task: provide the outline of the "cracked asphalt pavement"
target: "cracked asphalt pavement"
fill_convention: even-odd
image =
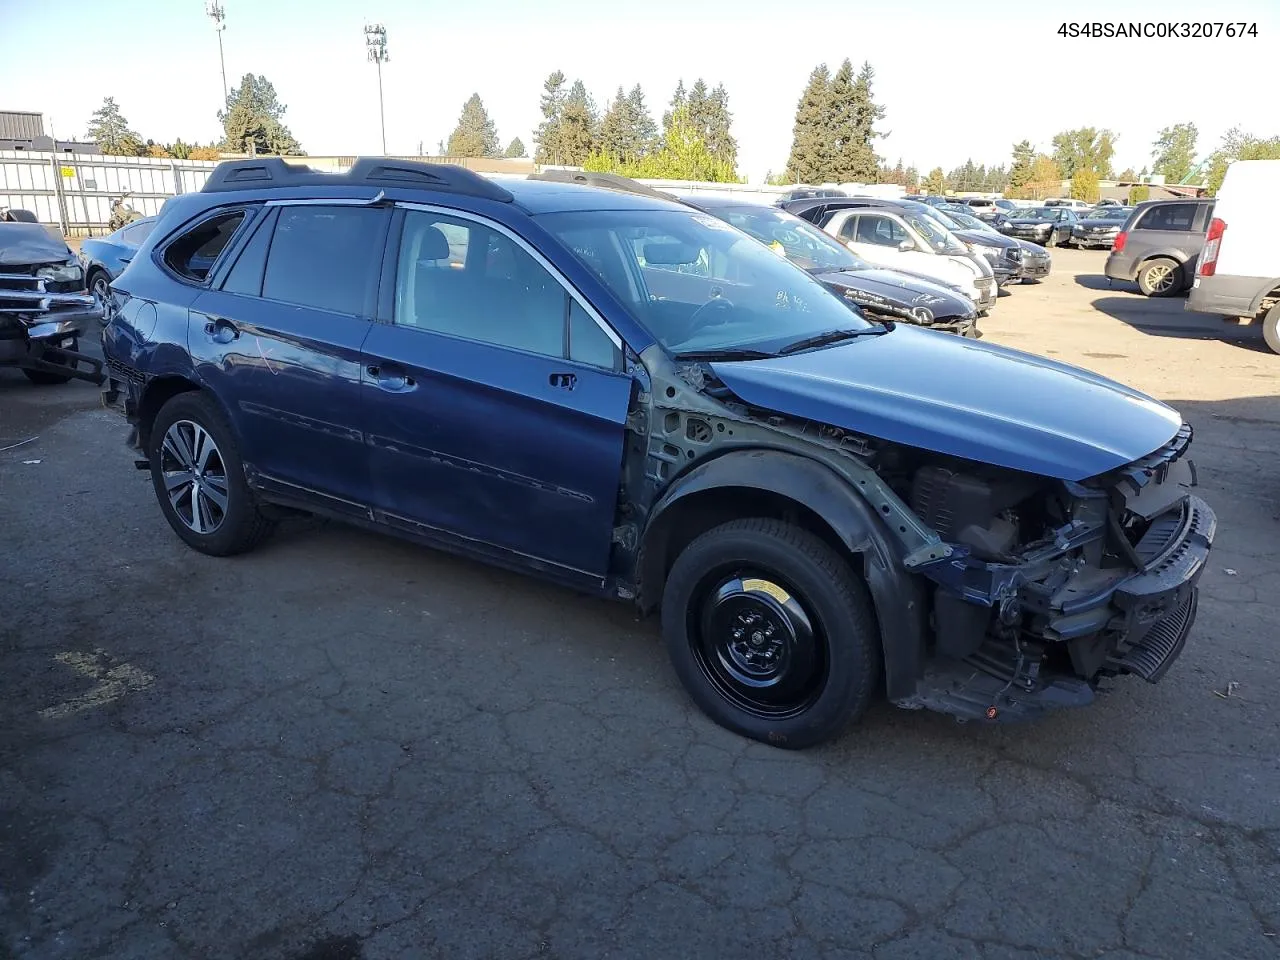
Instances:
[[[252,556],[218,561],[186,549],[166,526],[146,480],[122,445],[123,429],[87,384],[43,389],[0,370],[0,448],[35,435],[38,440],[0,453],[0,959],[183,958],[294,960],[743,957],[1007,960],[1038,958],[1260,958],[1280,956],[1280,733],[1277,719],[1280,455],[1280,359],[1259,348],[1254,331],[1183,313],[1181,301],[1148,300],[1099,278],[1104,252],[1058,251],[1050,280],[1013,290],[983,327],[991,339],[1097,369],[1173,402],[1195,427],[1200,482],[1221,523],[1195,630],[1183,656],[1159,685],[1119,680],[1095,706],[1023,726],[989,727],[881,706],[832,746],[793,754],[740,739],[705,720],[676,685],[652,621],[636,622],[629,609],[331,523],[295,522]]]

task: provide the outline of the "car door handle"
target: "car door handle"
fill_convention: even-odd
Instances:
[[[215,342],[221,344],[227,344],[239,337],[239,330],[233,322],[225,318],[218,318],[209,319],[204,326],[205,333]]]
[[[366,372],[378,388],[388,392],[397,393],[408,392],[416,389],[416,380],[397,368],[375,364],[366,366]]]

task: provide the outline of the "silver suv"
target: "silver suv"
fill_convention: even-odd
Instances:
[[[1212,199],[1145,201],[1136,207],[1117,236],[1104,268],[1105,276],[1116,280],[1135,281],[1145,296],[1166,297],[1183,293],[1191,286],[1195,261],[1201,250],[1214,203]]]

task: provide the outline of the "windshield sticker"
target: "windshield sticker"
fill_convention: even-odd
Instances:
[[[733,233],[735,229],[729,224],[716,218],[700,214],[696,214],[692,217],[695,221],[710,229]]]

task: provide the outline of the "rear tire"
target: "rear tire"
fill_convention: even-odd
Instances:
[[[867,589],[845,560],[812,533],[782,521],[756,518],[731,521],[700,535],[679,554],[668,576],[662,600],[662,625],[665,642],[675,671],[692,699],[714,722],[741,735],[779,747],[801,749],[834,737],[866,711],[880,674],[880,640]]]
[[[170,399],[160,410],[151,428],[148,448],[153,484],[161,509],[174,532],[192,548],[211,556],[229,556],[252,550],[272,532],[276,523],[265,515],[247,483],[235,436],[220,408],[207,394],[187,391]]]
[[[1266,344],[1274,353],[1280,354],[1280,302],[1270,308],[1263,318],[1262,327],[1263,337]]]
[[[1138,286],[1144,295],[1150,297],[1171,297],[1182,291],[1184,282],[1181,265],[1171,258],[1159,257],[1145,262],[1139,270],[1137,277]]]

